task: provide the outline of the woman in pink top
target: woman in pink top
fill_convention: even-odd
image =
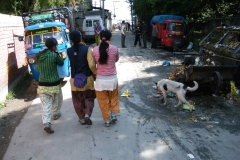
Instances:
[[[115,63],[119,60],[119,56],[118,49],[117,47],[111,44],[111,39],[112,35],[110,31],[108,30],[102,30],[100,33],[101,42],[100,45],[93,48],[93,56],[95,61],[97,65],[97,70],[96,74],[95,87],[96,96],[99,104],[102,115],[103,118],[105,122],[105,126],[108,127],[110,126],[111,122],[115,122],[117,121],[116,114],[120,113],[119,104],[120,104],[118,90],[118,81],[116,67]]]

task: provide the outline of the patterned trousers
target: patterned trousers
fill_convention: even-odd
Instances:
[[[110,112],[116,113],[120,113],[119,105],[120,103],[119,99],[118,86],[117,86],[115,90],[111,91],[103,90],[105,91],[96,91],[96,94],[99,105],[102,115],[102,116],[105,121],[110,119]]]
[[[94,100],[96,97],[95,90],[88,90],[84,91],[72,91],[72,99],[75,111],[80,121],[81,120],[85,118],[85,114],[88,114],[90,117],[92,114],[92,113],[94,106]]]
[[[47,123],[51,123],[52,112],[54,114],[52,115],[60,113],[60,109],[62,105],[63,101],[63,98],[61,89],[60,88],[60,93],[58,94],[39,94],[39,97],[41,101],[43,111],[42,118],[43,124]]]

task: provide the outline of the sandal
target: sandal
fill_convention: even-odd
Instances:
[[[80,120],[79,118],[79,123],[80,121],[81,125],[85,125],[86,124],[85,119]]]
[[[105,125],[106,127],[110,127],[111,123],[111,122],[112,121],[109,120],[105,121]]]
[[[112,122],[116,122],[117,120],[116,114],[112,112],[111,113],[111,118]]]
[[[57,113],[59,114],[54,114],[53,117],[54,120],[58,120],[61,116],[61,113]]]
[[[89,117],[85,117],[85,123],[88,125],[92,125],[92,122],[90,118]]]

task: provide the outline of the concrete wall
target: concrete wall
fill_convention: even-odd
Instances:
[[[28,68],[26,64],[25,63],[25,55],[24,42],[22,42],[18,41],[18,35],[22,36],[24,32],[23,24],[22,19],[21,17],[2,14],[0,14],[0,68],[0,102],[3,102],[6,98],[6,96],[16,85],[26,74],[28,70]]]

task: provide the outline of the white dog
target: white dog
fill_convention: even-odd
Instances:
[[[177,105],[174,105],[174,107],[177,107],[183,103],[184,103],[190,108],[190,112],[192,110],[190,106],[190,103],[185,99],[185,95],[187,91],[194,91],[198,89],[198,83],[195,81],[193,81],[195,85],[194,87],[189,87],[183,84],[184,83],[176,82],[171,80],[165,79],[161,79],[163,80],[158,81],[157,86],[158,91],[161,91],[163,94],[164,105],[168,104],[167,103],[166,101],[167,99],[167,93],[172,92],[176,94],[177,96],[179,101]]]

